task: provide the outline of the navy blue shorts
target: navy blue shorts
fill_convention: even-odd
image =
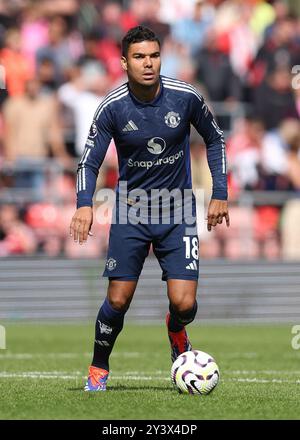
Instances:
[[[115,278],[122,280],[138,280],[151,245],[162,270],[162,280],[175,279],[197,280],[199,271],[198,240],[196,223],[196,219],[193,224],[187,224],[184,222],[180,224],[144,224],[140,223],[136,224],[112,224],[110,229],[109,246],[107,255],[106,266],[102,276],[114,279]]]

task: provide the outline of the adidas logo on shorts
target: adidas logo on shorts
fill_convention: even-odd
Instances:
[[[193,270],[197,270],[197,264],[195,260],[194,259],[191,263],[186,266],[186,269]]]

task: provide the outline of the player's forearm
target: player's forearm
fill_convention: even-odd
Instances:
[[[226,162],[225,143],[222,130],[218,126],[202,97],[197,99],[193,96],[192,110],[191,117],[191,121],[201,136],[202,136],[207,148],[207,158],[213,182],[212,198],[220,200],[227,200],[227,179]]]
[[[225,152],[225,144],[222,138],[220,141],[213,144],[208,145],[207,151],[207,155],[208,163],[212,177],[213,182],[212,197],[214,199],[223,200],[227,200],[228,197],[227,182],[226,157]]]
[[[93,206],[93,196],[95,191],[97,178],[98,174],[98,169],[95,169],[92,167],[83,166],[79,164],[77,171],[77,182],[76,186],[77,194],[77,209],[84,206]]]
[[[213,180],[212,199],[223,200],[227,200],[228,198],[227,181],[227,177],[222,175],[213,176]]]

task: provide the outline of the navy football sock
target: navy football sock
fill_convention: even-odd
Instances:
[[[175,312],[175,311],[171,305],[171,303],[169,307],[170,315],[170,317],[168,325],[168,330],[172,332],[177,332],[181,331],[184,327],[186,325],[192,322],[194,319],[197,312],[198,305],[196,300],[192,309],[182,313]]]
[[[126,310],[119,311],[113,308],[110,304],[107,298],[106,298],[100,309],[96,319],[95,330],[94,355],[92,361],[92,365],[96,367],[105,369],[109,371],[109,357],[110,355],[117,337],[123,328],[124,318]]]
[[[178,322],[175,315],[171,312],[170,311],[170,316],[168,324],[168,330],[172,332],[177,332],[181,331],[184,327],[182,324],[178,323]]]

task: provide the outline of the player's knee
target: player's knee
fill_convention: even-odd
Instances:
[[[198,306],[197,301],[193,300],[192,302],[186,301],[187,302],[182,302],[178,304],[170,304],[169,308],[171,313],[175,316],[178,322],[183,325],[186,325],[192,322],[195,318],[197,312]]]
[[[129,304],[126,298],[121,296],[116,296],[118,297],[109,298],[109,302],[111,306],[114,310],[126,312],[129,306]]]
[[[195,299],[194,296],[190,295],[184,295],[180,296],[177,296],[177,298],[173,298],[170,304],[174,312],[178,314],[187,313],[192,309],[193,309],[195,303]]]
[[[126,312],[129,307],[134,292],[135,286],[130,283],[126,283],[126,284],[115,281],[110,281],[107,294],[108,300],[112,308],[118,311]]]

